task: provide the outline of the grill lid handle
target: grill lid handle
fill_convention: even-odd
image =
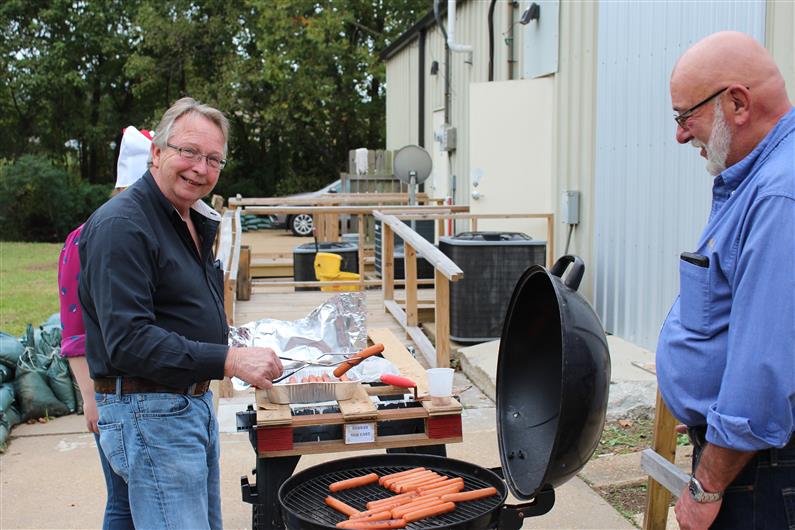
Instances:
[[[513,505],[503,505],[500,514],[500,520],[498,528],[505,530],[518,530],[522,527],[524,518],[541,516],[549,512],[555,504],[555,493],[553,488],[548,487],[539,491],[533,500],[529,502]]]

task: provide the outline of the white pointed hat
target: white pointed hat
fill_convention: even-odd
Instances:
[[[117,164],[117,180],[115,186],[117,188],[124,188],[129,186],[139,179],[146,172],[152,139],[152,134],[150,131],[140,130],[133,126],[129,126],[124,129]]]

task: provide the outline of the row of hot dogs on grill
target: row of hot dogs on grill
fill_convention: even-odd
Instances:
[[[396,495],[366,503],[366,511],[358,510],[330,495],[325,500],[325,504],[350,518],[337,524],[338,528],[355,529],[387,529],[402,528],[415,521],[444,514],[454,510],[457,502],[463,502],[477,500],[498,494],[496,488],[492,487],[473,490],[464,492],[464,479],[460,477],[448,477],[422,467],[412,469],[379,477],[374,473],[332,483],[328,486],[332,493],[376,483],[391,491]]]

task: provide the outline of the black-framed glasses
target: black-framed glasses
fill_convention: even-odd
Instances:
[[[709,102],[720,95],[727,90],[731,86],[728,86],[721,89],[678,115],[674,116],[675,121],[679,126],[684,128],[687,120],[696,110]]]
[[[205,159],[208,167],[219,170],[223,169],[227,162],[227,160],[210,155],[204,155],[197,150],[189,147],[181,147],[168,143],[167,146],[177,151],[181,158],[194,162],[200,161],[201,159]]]

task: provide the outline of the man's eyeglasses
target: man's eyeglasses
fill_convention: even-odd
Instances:
[[[709,102],[720,95],[730,87],[728,86],[721,89],[678,115],[674,116],[675,121],[679,126],[684,128],[687,120],[696,110]]]
[[[223,169],[226,164],[227,160],[219,158],[215,156],[208,155],[204,155],[195,149],[187,147],[181,147],[166,143],[167,146],[177,151],[182,159],[188,160],[194,162],[200,161],[202,158],[206,159],[207,166],[218,170]]]

